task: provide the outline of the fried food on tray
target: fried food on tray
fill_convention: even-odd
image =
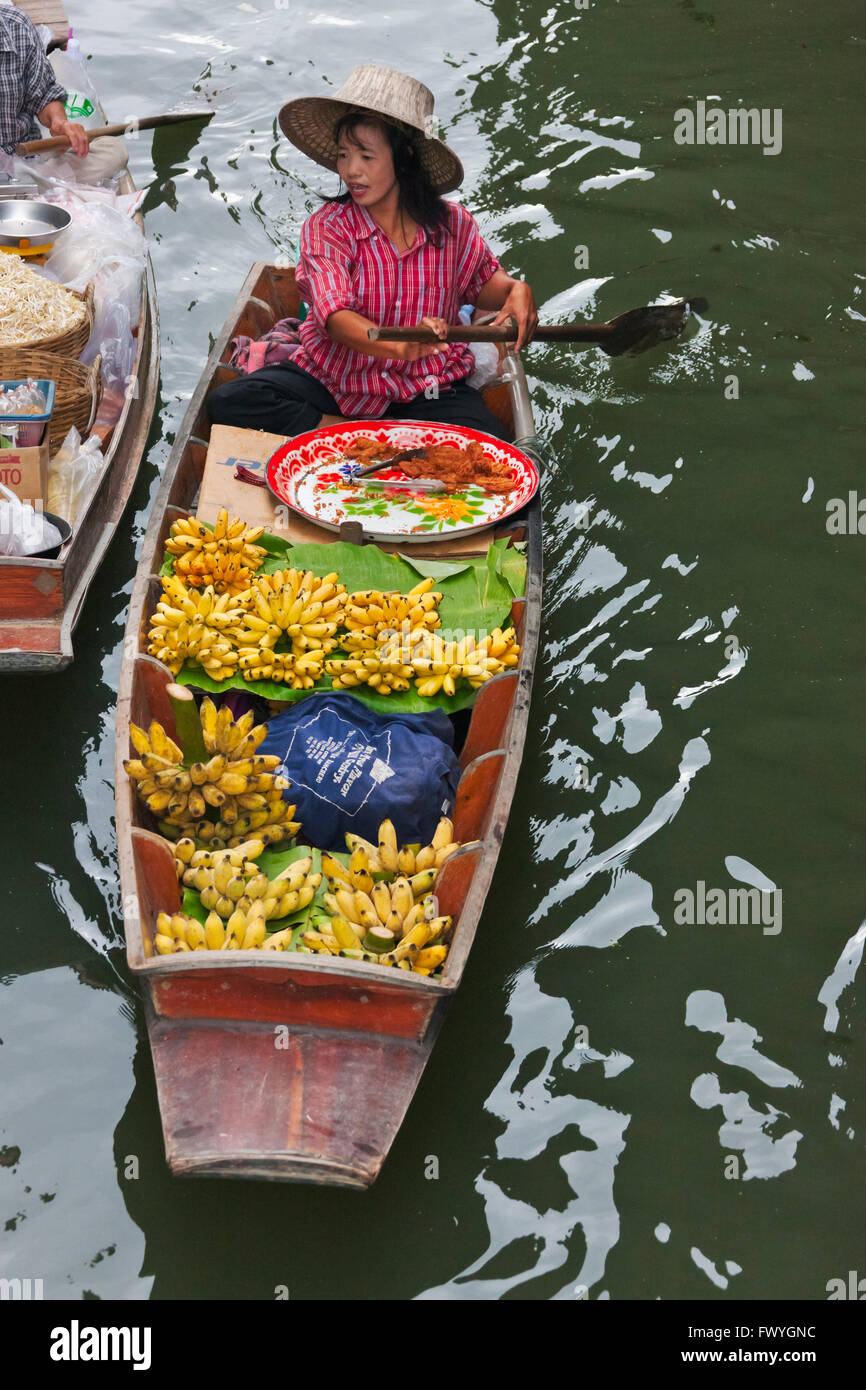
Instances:
[[[400,465],[409,477],[431,476],[443,482],[447,490],[451,492],[473,485],[479,486],[491,493],[508,493],[516,485],[508,463],[486,455],[479,441],[471,441],[465,449],[450,445],[428,446],[421,457],[404,461]]]
[[[369,463],[375,459],[384,460],[401,451],[401,447],[379,442],[364,436],[360,436],[344,449],[344,457],[363,463]]]
[[[427,446],[419,456],[413,459],[401,460],[399,466],[408,477],[431,477],[440,480],[449,492],[454,492],[472,485],[479,486],[491,494],[506,494],[514,488],[515,481],[508,463],[485,454],[482,445],[477,441],[471,441],[465,449],[449,444]],[[344,455],[364,465],[376,459],[385,460],[402,451],[405,446],[392,446],[361,436],[346,448]]]

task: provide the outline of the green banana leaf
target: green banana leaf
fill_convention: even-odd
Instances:
[[[525,592],[525,588],[527,569],[527,562],[525,552],[526,542],[515,542],[510,546],[505,546],[502,552],[502,556],[499,572],[508,584],[515,597],[522,597]]]

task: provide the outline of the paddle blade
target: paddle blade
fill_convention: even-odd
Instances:
[[[704,298],[695,298],[691,301],[681,300],[669,304],[648,306],[629,311],[610,321],[610,333],[597,342],[608,356],[618,356],[627,352],[631,355],[637,355],[661,343],[678,337],[682,331],[690,312],[704,312],[708,306]]]

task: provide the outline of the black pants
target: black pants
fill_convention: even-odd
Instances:
[[[289,362],[265,367],[215,388],[206,398],[206,408],[213,423],[253,428],[291,437],[316,429],[323,414],[341,415],[340,407],[324,386],[309,373]],[[477,429],[508,442],[511,436],[504,425],[485,405],[480,393],[461,380],[442,389],[438,399],[428,399],[423,392],[408,401],[391,403],[381,418],[435,421]]]

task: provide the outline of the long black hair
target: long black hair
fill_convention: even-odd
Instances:
[[[379,125],[383,130],[390,146],[398,188],[399,207],[413,220],[429,232],[447,228],[449,221],[449,204],[436,192],[428,173],[418,156],[416,142],[399,127],[371,112],[349,111],[338,119],[334,128],[334,140],[335,146],[343,134],[353,139],[357,125],[370,123]],[[349,190],[333,196],[319,195],[323,201],[345,203],[352,201]]]

